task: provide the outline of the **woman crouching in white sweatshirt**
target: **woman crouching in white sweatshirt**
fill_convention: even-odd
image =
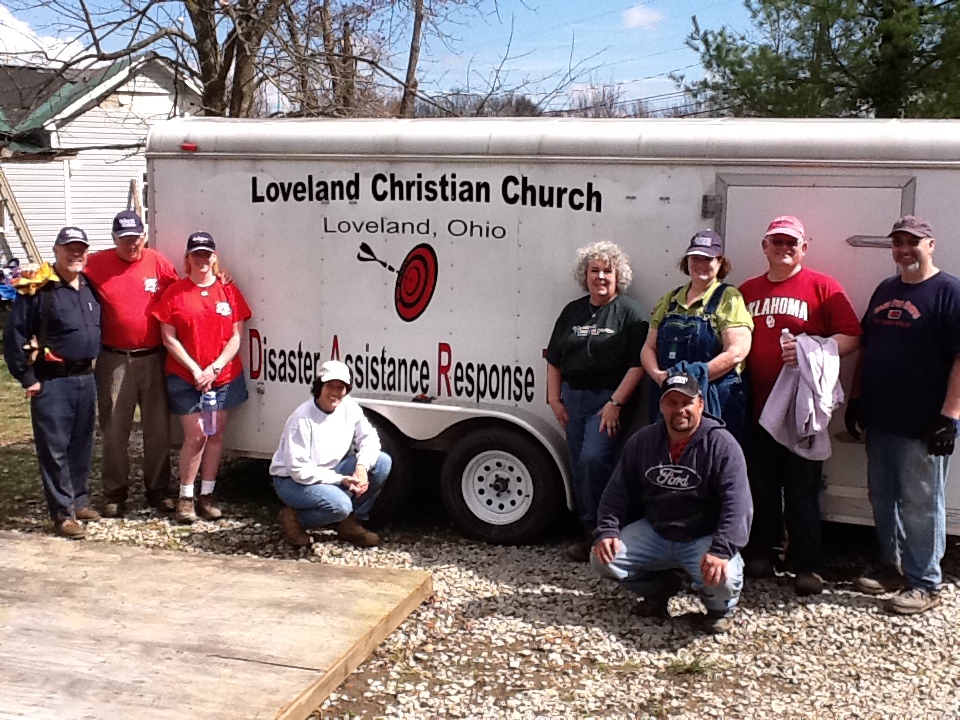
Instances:
[[[312,398],[299,406],[287,420],[278,448],[271,461],[270,470],[277,494],[285,506],[280,513],[279,520],[285,539],[295,546],[309,546],[312,540],[307,530],[336,525],[338,538],[362,548],[379,545],[379,537],[359,524],[367,519],[392,467],[391,457],[383,452],[377,432],[365,417],[359,404],[348,395],[352,387],[350,369],[340,361],[327,361],[320,368],[311,390]]]

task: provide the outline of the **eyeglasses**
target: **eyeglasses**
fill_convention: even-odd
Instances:
[[[767,238],[767,242],[776,247],[797,248],[801,243],[801,241],[795,238],[789,237],[771,237]]]
[[[926,238],[911,237],[907,239],[901,238],[892,238],[891,242],[893,247],[902,247],[905,245],[914,248],[918,247]]]

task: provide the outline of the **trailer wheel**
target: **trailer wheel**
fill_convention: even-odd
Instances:
[[[378,497],[371,511],[368,523],[371,527],[379,527],[396,517],[405,507],[412,491],[413,476],[409,449],[402,434],[388,422],[375,416],[368,418],[377,431],[380,438],[382,450],[390,456],[393,462],[391,472]]]
[[[487,429],[467,435],[448,454],[441,470],[441,490],[445,507],[460,530],[469,537],[495,544],[521,544],[530,542],[542,534],[557,518],[561,497],[561,481],[556,467],[549,455],[539,444],[519,432],[501,429]]]

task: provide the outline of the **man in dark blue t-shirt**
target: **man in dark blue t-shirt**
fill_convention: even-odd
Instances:
[[[904,216],[894,226],[891,234],[893,258],[900,273],[883,281],[874,292],[862,321],[864,350],[860,364],[861,398],[850,401],[845,418],[849,432],[859,438],[858,426],[866,430],[868,484],[880,552],[880,567],[854,582],[855,589],[871,595],[900,591],[886,602],[885,609],[898,614],[917,614],[940,604],[941,562],[946,547],[945,485],[960,418],[960,280],[934,266],[935,239],[929,223],[914,216]]]

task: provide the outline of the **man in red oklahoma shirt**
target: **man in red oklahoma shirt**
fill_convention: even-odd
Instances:
[[[861,326],[850,301],[840,284],[832,277],[801,267],[808,245],[802,224],[793,216],[781,216],[771,222],[762,241],[762,248],[768,262],[768,272],[744,282],[739,289],[754,321],[752,349],[748,359],[748,371],[753,399],[752,421],[745,436],[749,475],[755,510],[750,542],[745,550],[747,574],[755,577],[772,576],[775,550],[781,544],[785,521],[788,538],[788,562],[796,573],[795,588],[799,595],[819,594],[824,587],[819,573],[822,551],[820,505],[823,462],[803,458],[777,442],[757,421],[784,365],[797,366],[796,341],[789,337],[780,347],[784,328],[794,337],[802,333],[812,336],[829,337],[836,341],[841,357],[857,350],[860,345]]]
[[[143,431],[144,479],[148,502],[156,509],[166,512],[173,511],[173,501],[168,494],[170,480],[169,423],[164,366],[165,354],[161,340],[159,323],[151,313],[164,290],[179,278],[173,264],[156,250],[145,248],[145,234],[142,219],[134,211],[122,211],[113,221],[114,249],[101,251],[90,256],[85,273],[99,295],[102,307],[102,350],[96,361],[99,423],[103,440],[102,469],[105,502],[104,513],[109,518],[125,514],[129,483],[128,446],[135,410],[139,404]]]

